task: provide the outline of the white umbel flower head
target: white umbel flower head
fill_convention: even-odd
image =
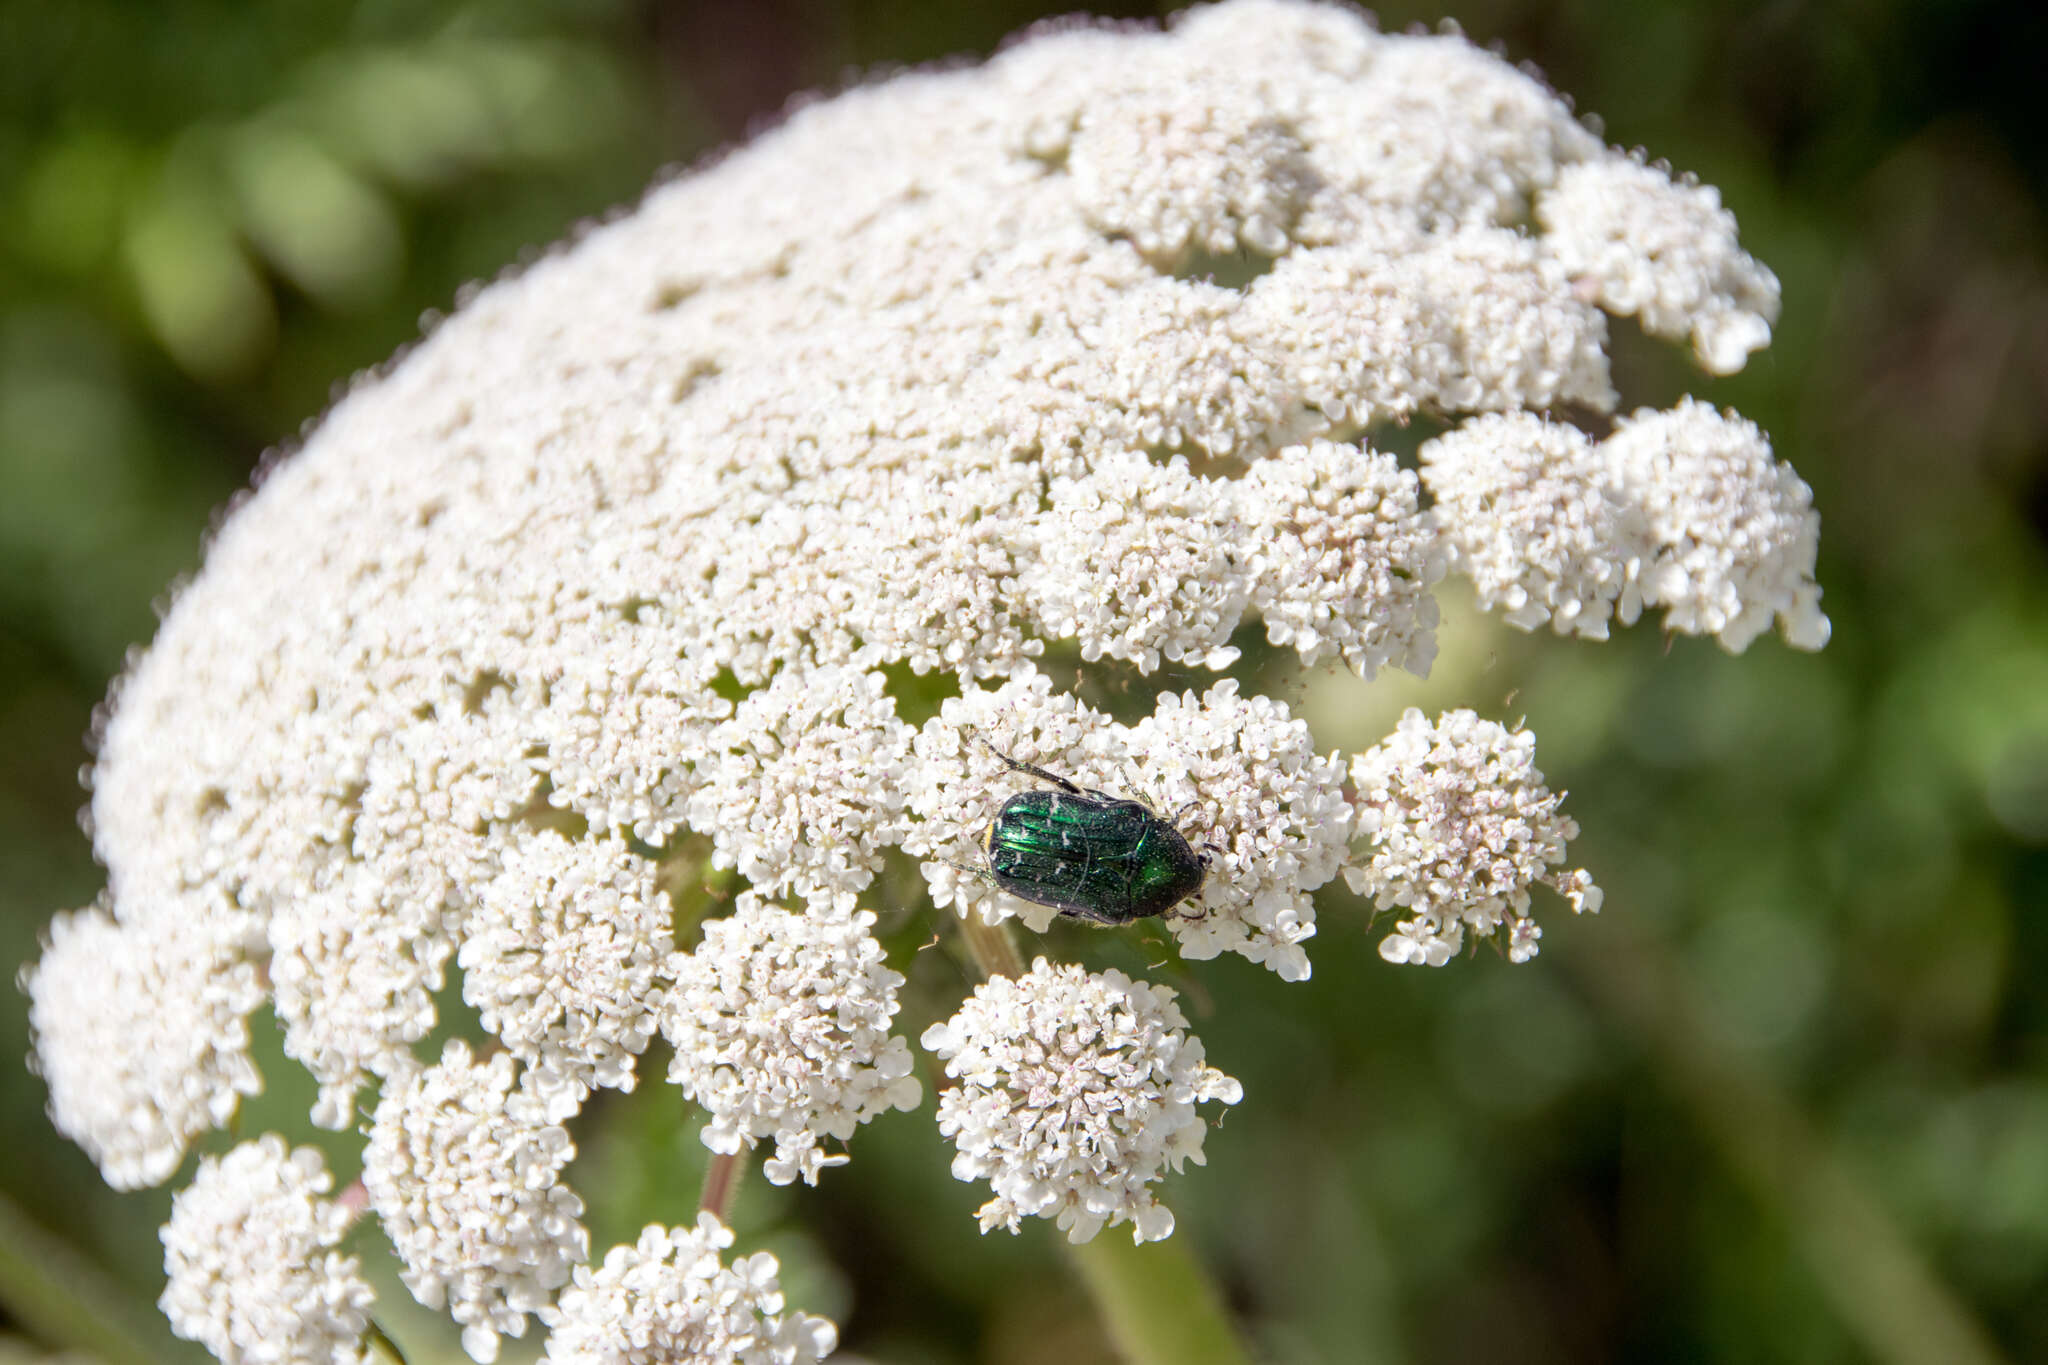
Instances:
[[[769,906],[754,893],[742,893],[732,915],[705,923],[703,942],[690,953],[673,955],[668,969],[674,980],[661,1028],[676,1051],[668,1076],[711,1115],[701,1139],[713,1151],[730,1154],[772,1135],[776,1150],[763,1169],[772,1184],[816,1183],[821,1170],[848,1158],[825,1153],[821,1140],[849,1140],[859,1125],[891,1109],[914,1109],[923,1095],[906,1042],[889,1033],[904,977],[884,966],[881,945],[870,935],[874,914],[826,907],[796,912]]]
[[[1344,874],[1353,891],[1372,897],[1378,909],[1398,908],[1404,916],[1379,948],[1387,962],[1444,965],[1461,949],[1468,931],[1481,938],[1499,935],[1511,961],[1524,962],[1536,955],[1541,931],[1530,914],[1529,887],[1540,882],[1554,887],[1578,911],[1598,911],[1602,894],[1584,870],[1558,871],[1578,825],[1558,810],[1564,795],[1550,793],[1533,763],[1534,734],[1482,719],[1471,710],[1451,710],[1431,724],[1417,708],[1408,709],[1393,734],[1352,761],[1361,847]]]
[[[1203,1101],[1235,1104],[1243,1097],[1240,1083],[1206,1063],[1202,1043],[1192,1036],[1170,990],[1134,981],[1115,970],[1098,974],[1039,958],[1023,978],[992,977],[978,987],[953,1018],[926,1030],[921,1045],[938,1055],[957,1084],[940,1095],[939,1129],[957,1145],[952,1174],[961,1181],[988,1179],[995,1196],[977,1211],[984,1232],[1000,1225],[1016,1232],[1024,1216],[1051,1217],[1073,1242],[1089,1241],[1104,1225],[1131,1223],[1135,1242],[1161,1240],[1173,1231],[1173,1214],[1153,1198],[1151,1183],[1190,1160],[1202,1165],[1206,1123],[1195,1107]]]
[[[1624,493],[1639,509],[1656,556],[1644,574],[1644,601],[1667,607],[1666,629],[1688,634],[1711,635],[1726,649],[1738,653],[1776,622],[1788,644],[1813,651],[1825,645],[1831,631],[1814,577],[1820,523],[1809,488],[1788,465],[1775,459],[1769,441],[1753,423],[1689,398],[1669,411],[1641,410],[1623,422],[1602,448]]]
[[[1334,654],[1366,680],[1387,666],[1427,677],[1436,653],[1437,604],[1429,590],[1445,573],[1440,546],[1418,507],[1417,478],[1389,454],[1324,440],[1284,449],[1254,465],[1236,486],[1238,511],[1250,544],[1251,595],[1273,644],[1296,649],[1305,665]]]
[[[1300,136],[1279,113],[1216,67],[1161,65],[1156,70],[1083,108],[1067,152],[1077,197],[1088,220],[1103,232],[1128,238],[1142,254],[1168,271],[1182,267],[1190,255],[1225,256],[1242,250],[1277,256],[1291,245],[1290,232],[1316,189],[1316,173]]]
[[[1700,364],[1715,374],[1741,371],[1749,354],[1768,345],[1780,302],[1779,283],[1771,271],[1738,247],[1736,221],[1713,186],[1674,181],[1666,169],[1611,155],[1562,167],[1555,185],[1537,202],[1537,214],[1562,265],[1585,283],[1602,307],[1619,316],[1635,315],[1650,336],[1689,338]]]
[[[42,960],[22,973],[35,1044],[31,1064],[50,1085],[49,1113],[57,1128],[88,1151],[111,1186],[124,1189],[157,1184],[174,1172],[193,1136],[229,1121],[241,1096],[261,1090],[261,1079],[249,1054],[247,1018],[264,994],[245,950],[240,918],[186,900],[153,907],[134,921],[119,923],[97,907],[54,918]]]
[[[1004,767],[976,739],[1090,789],[1142,801],[1164,820],[1181,815],[1183,836],[1212,859],[1202,892],[1161,919],[1188,958],[1210,958],[1231,950],[1291,980],[1306,979],[1311,967],[1303,943],[1315,933],[1311,892],[1337,875],[1350,831],[1340,761],[1317,758],[1307,726],[1272,698],[1241,695],[1235,680],[1224,679],[1202,694],[1162,694],[1151,717],[1126,728],[1051,687],[1050,679],[1037,674],[948,700],[918,736],[917,750],[927,782],[912,795],[912,811],[921,818],[906,843],[908,851],[933,859],[922,866],[936,903],[996,924],[1013,915],[1041,933],[1059,912],[1000,892],[971,870],[985,862],[979,838],[1006,798],[1035,782]]]
[[[200,1162],[191,1184],[174,1196],[170,1220],[162,1229],[167,1283],[158,1304],[177,1334],[205,1346],[223,1365],[363,1365],[372,1357],[364,1342],[374,1296],[354,1257],[334,1251],[352,1223],[351,1211],[323,1197],[333,1184],[320,1153],[309,1146],[289,1151],[283,1138],[271,1134]]]
[[[718,865],[737,869],[764,893],[790,889],[807,898],[827,900],[865,888],[880,864],[879,849],[902,840],[902,769],[913,731],[898,718],[881,674],[834,667],[787,671],[740,704],[731,718],[712,729],[700,773],[702,784],[690,803],[690,824],[713,835]]]
[[[1450,550],[1453,568],[1473,581],[1481,607],[1501,610],[1505,621],[1527,631],[1549,623],[1558,634],[1605,640],[1612,617],[1631,624],[1642,607],[1639,577],[1648,548],[1640,522],[1622,498],[1597,447],[1578,429],[1526,413],[1481,416],[1421,447],[1422,477],[1435,499],[1433,511]]]
[[[1422,410],[1461,415],[1575,403],[1611,411],[1604,313],[1584,296],[1565,176],[1590,165],[1636,175],[1539,82],[1455,36],[1383,35],[1336,7],[1238,0],[1162,33],[1062,31],[1013,46],[982,69],[915,74],[806,107],[766,136],[475,296],[389,370],[354,388],[227,522],[112,706],[94,775],[94,833],[118,907],[196,890],[246,908],[300,970],[287,1023],[295,1055],[322,1069],[325,1118],[430,1026],[434,978],[539,796],[593,828],[664,841],[687,825],[764,892],[824,900],[859,889],[908,830],[896,798],[919,786],[881,669],[945,670],[962,686],[1029,675],[1032,655],[1062,638],[1213,663],[1228,653],[1220,628],[1243,593],[1274,637],[1360,667],[1428,667],[1428,614],[1413,554],[1385,552],[1415,528],[1382,458],[1338,438]],[[1177,453],[1232,488],[1139,508],[1152,532],[1119,527],[1096,559],[1042,553],[1045,498],[1108,507],[1135,454],[1159,463]],[[1060,565],[1163,588],[1167,621],[1110,621],[1047,608]],[[1183,278],[1165,256],[1232,242],[1249,253],[1246,279]],[[1220,603],[1163,566],[1213,563],[1218,547],[1241,562]],[[1708,237],[1702,258],[1724,246],[1722,218],[1678,215]],[[361,979],[375,992],[329,1012],[318,998]]]
[[[600,1268],[578,1267],[572,1283],[542,1316],[551,1328],[545,1359],[553,1365],[807,1365],[831,1355],[837,1344],[837,1329],[826,1319],[795,1312],[785,1313],[776,1257],[760,1252],[725,1265],[720,1255],[735,1239],[712,1213],[702,1212],[694,1229],[647,1226],[636,1244],[612,1247]]]
[[[460,950],[464,998],[480,1012],[481,1020],[527,1068],[526,1084],[547,1099],[550,1119],[561,1122],[576,1112],[591,1087],[633,1089],[634,1061],[657,1030],[661,991],[655,980],[672,952],[670,903],[657,887],[654,863],[633,853],[619,837],[572,840],[551,830],[522,834],[498,875],[481,889]]]
[[[1294,979],[1308,974],[1309,901],[1353,830],[1338,768],[1284,708],[1229,686],[1184,685],[1133,726],[1056,695],[1037,661],[1072,648],[1094,666],[1220,668],[1249,622],[1305,660],[1427,671],[1445,550],[1411,475],[1369,444],[1375,424],[1571,407],[1613,413],[1607,317],[1629,310],[1726,370],[1765,336],[1776,293],[1713,198],[1608,148],[1542,83],[1455,36],[1383,35],[1339,5],[1229,0],[1156,33],[1073,27],[1016,44],[982,67],[912,73],[806,106],[762,137],[473,295],[398,361],[354,386],[230,515],[106,708],[92,779],[92,839],[109,875],[105,909],[62,920],[29,986],[53,1115],[121,1185],[157,1180],[255,1084],[241,1020],[262,997],[251,962],[265,960],[285,1049],[320,1085],[315,1121],[345,1128],[363,1085],[382,1085],[367,1171],[416,1295],[453,1306],[472,1353],[487,1356],[582,1255],[560,1118],[589,1086],[623,1085],[666,990],[659,910],[643,860],[703,841],[762,898],[801,901],[822,920],[851,906],[895,847],[922,858],[935,900],[990,919],[1049,920],[955,869],[1017,778],[965,744],[969,730],[1086,785],[1139,798],[1213,852],[1205,891],[1164,922],[1189,957],[1234,950]],[[1628,425],[1603,450],[1607,479],[1650,526],[1642,585],[1670,620],[1738,648],[1775,616],[1795,644],[1821,640],[1805,491],[1747,428],[1689,410]],[[1483,571],[1578,627],[1604,603],[1567,517],[1517,545],[1542,564]],[[420,1068],[451,960],[506,1054]],[[775,1099],[718,1139],[804,1134],[777,1172],[804,1175],[830,1126]],[[1089,1187],[1073,1226],[1121,1212],[1158,1231],[1149,1203]],[[1416,909],[1416,934],[1450,934],[1470,908],[1458,898]],[[1003,1220],[1072,1194],[1005,1184]],[[919,727],[903,713],[904,692],[957,697]],[[869,1061],[893,1101],[908,1093],[885,1048]]]
[[[1183,457],[1159,467],[1138,451],[1106,455],[1088,476],[1052,479],[1046,515],[1036,524],[1035,560],[1022,579],[1036,615],[1054,635],[1078,639],[1083,660],[1126,659],[1148,674],[1166,660],[1216,668],[1228,666],[1239,654],[1227,644],[1249,601],[1252,588],[1232,522],[1231,482],[1192,477]]]
[[[504,1052],[478,1064],[460,1040],[447,1043],[441,1061],[391,1078],[371,1124],[362,1177],[371,1203],[402,1264],[401,1278],[422,1305],[447,1311],[463,1327],[462,1346],[475,1361],[495,1360],[501,1335],[523,1336],[528,1315],[539,1311],[588,1253],[582,1201],[557,1179],[575,1151],[567,1130],[548,1120],[545,1102],[516,1083],[514,1059]]]

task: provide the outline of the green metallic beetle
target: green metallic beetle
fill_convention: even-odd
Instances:
[[[1042,768],[1010,757],[977,735],[977,740],[1013,771],[1032,775],[1057,789],[1020,792],[1006,800],[980,839],[987,866],[965,869],[1018,898],[1058,910],[1063,915],[1110,927],[1164,914],[1202,889],[1210,863],[1209,853],[1197,851],[1177,829],[1142,802],[1087,789]]]

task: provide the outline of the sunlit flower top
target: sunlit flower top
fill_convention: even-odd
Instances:
[[[473,1061],[462,1042],[452,1041],[437,1064],[396,1077],[374,1115],[364,1156],[363,1185],[400,1261],[405,1284],[423,1304],[447,1310],[464,1327],[463,1346],[475,1361],[489,1362],[496,1356],[501,1335],[519,1336],[588,1253],[582,1201],[557,1178],[575,1150],[565,1129],[548,1121],[545,1103],[516,1081],[513,1059],[503,1052],[487,1062]]]
[[[957,1084],[941,1093],[939,1127],[958,1147],[952,1171],[961,1180],[987,1179],[994,1195],[978,1212],[984,1230],[1000,1226],[1016,1232],[1023,1216],[1050,1217],[1075,1242],[1090,1240],[1103,1226],[1129,1223],[1138,1242],[1170,1236],[1174,1216],[1152,1195],[1151,1182],[1191,1160],[1201,1165],[1207,1122],[1195,1107],[1203,1101],[1237,1104],[1243,1093],[1239,1082],[1206,1063],[1201,1041],[1190,1036],[1172,991],[1132,980],[1115,970],[1095,975],[1076,965],[1057,966],[1040,957],[1021,978],[994,977],[983,983],[951,1020],[926,1030],[921,1044],[941,1058]]]
[[[162,1232],[168,1281],[158,1303],[177,1334],[202,1344],[224,1365],[358,1365],[372,1358],[363,1339],[373,1296],[356,1259],[333,1250],[352,1222],[348,1210],[324,1197],[333,1182],[317,1149],[289,1150],[281,1137],[273,1134],[237,1146],[224,1157],[202,1159],[190,1185],[174,1197],[170,1220]]]
[[[1461,708],[1432,722],[1410,707],[1393,735],[1353,760],[1352,773],[1360,809],[1361,840],[1358,859],[1345,873],[1351,887],[1383,909],[1398,907],[1405,917],[1381,943],[1381,956],[1390,962],[1444,965],[1461,949],[1468,931],[1480,938],[1498,938],[1513,962],[1534,958],[1542,932],[1530,913],[1532,885],[1549,884],[1577,911],[1598,911],[1604,897],[1586,870],[1560,870],[1579,825],[1559,810],[1564,794],[1550,792],[1533,762],[1535,736],[1525,729],[1512,730]]]
[[[908,1097],[872,952],[738,920],[693,965],[674,958],[667,877],[706,848],[746,903],[843,918],[898,850],[918,860],[937,906],[1041,927],[1048,917],[975,878],[976,836],[1016,782],[971,736],[1171,817],[1209,862],[1202,891],[1160,922],[1190,960],[1234,951],[1292,981],[1309,976],[1315,892],[1349,866],[1403,921],[1409,958],[1506,925],[1517,958],[1535,947],[1520,886],[1556,874],[1566,830],[1516,739],[1505,746],[1447,717],[1457,762],[1410,763],[1411,726],[1377,759],[1320,751],[1306,722],[1232,668],[1256,635],[1305,661],[1426,672],[1436,652],[1434,585],[1458,571],[1514,624],[1595,636],[1643,608],[1736,650],[1773,625],[1802,648],[1824,641],[1809,494],[1753,425],[1695,402],[1616,421],[1607,320],[1625,314],[1727,373],[1770,338],[1778,291],[1711,190],[1609,148],[1538,80],[1454,35],[1379,35],[1356,11],[1289,0],[1229,0],[1155,32],[1067,25],[1010,47],[983,67],[908,74],[800,108],[778,128],[483,289],[389,367],[358,382],[232,513],[108,703],[92,775],[91,831],[110,883],[102,906],[57,921],[27,988],[54,1120],[120,1185],[156,1183],[257,1084],[243,1021],[268,998],[290,1056],[319,1082],[314,1122],[339,1129],[376,1104],[365,1182],[418,1297],[450,1305],[480,1357],[545,1304],[583,1254],[562,1126],[596,1088],[629,1089],[645,1044],[715,957],[778,942],[849,975],[832,1087],[725,1095],[678,1060],[723,1145],[775,1133],[780,1174],[816,1175],[818,1139]],[[1187,1153],[1188,1058],[1171,1007],[1136,984],[1070,983],[1041,982],[1164,1049],[1144,1155]],[[1144,1170],[1106,1164],[1097,1188],[1004,1186],[1001,1219],[1058,1204],[1081,1223],[1122,1213],[1156,1236]],[[1490,831],[1438,817],[1447,799],[1517,808],[1497,884],[1435,888],[1448,840]],[[451,967],[483,1034],[426,1065]],[[965,1066],[1030,1009],[1026,1003],[956,1022],[943,1046]],[[1417,472],[1372,441],[1415,417],[1445,424]],[[769,975],[773,1003],[817,1024],[827,1006]],[[1079,699],[1076,670],[1130,704],[1111,716]],[[783,1039],[746,1055],[794,1065]]]
[[[675,955],[668,969],[675,982],[661,1025],[675,1052],[668,1077],[711,1116],[700,1135],[710,1149],[731,1154],[771,1136],[776,1146],[763,1171],[773,1184],[816,1183],[821,1169],[847,1159],[824,1151],[822,1139],[848,1140],[857,1126],[890,1109],[914,1109],[923,1096],[905,1040],[890,1033],[903,976],[883,965],[882,949],[869,932],[875,916],[824,908],[807,913],[776,908],[749,891],[731,915],[706,923],[704,941],[691,953]]]
[[[647,1227],[636,1244],[612,1247],[600,1268],[580,1267],[558,1304],[543,1315],[551,1327],[545,1359],[554,1365],[809,1365],[832,1354],[838,1335],[830,1321],[800,1313],[785,1313],[776,1257],[760,1252],[724,1265],[720,1254],[734,1243],[734,1234],[709,1213],[702,1213],[693,1228]]]

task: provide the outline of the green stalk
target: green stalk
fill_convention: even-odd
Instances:
[[[372,1349],[396,1365],[408,1365],[407,1359],[403,1351],[373,1318],[364,1336],[364,1340]]]
[[[1186,1236],[1136,1246],[1116,1230],[1106,1230],[1087,1243],[1065,1245],[1076,1274],[1095,1303],[1111,1341],[1126,1365],[1248,1365],[1250,1358],[1223,1307],[1221,1293],[1188,1248]],[[1019,976],[1026,970],[1006,924],[986,925],[972,912],[962,922],[963,939],[984,976]]]
[[[707,1168],[699,1203],[699,1212],[712,1212],[721,1222],[730,1226],[730,1211],[733,1200],[746,1169],[747,1159],[746,1152],[732,1154],[714,1154]]]
[[[97,1266],[90,1263],[68,1243],[50,1233],[7,1198],[0,1195],[0,1301],[14,1320],[50,1349],[79,1349],[110,1365],[154,1365],[162,1343],[143,1334],[138,1303]]]
[[[1616,918],[1579,937],[1567,960],[1590,995],[1635,1035],[1646,1040],[1661,1078],[1765,1209],[1780,1218],[1827,1300],[1872,1360],[1889,1365],[2001,1365],[2006,1358],[1964,1300],[1952,1290],[1868,1183],[1805,1112],[1768,1074],[1716,1039],[1700,1007],[1663,946],[1642,929]]]
[[[1090,1242],[1068,1245],[1069,1256],[1094,1300],[1118,1352],[1128,1365],[1246,1365],[1250,1359],[1223,1307],[1217,1288],[1197,1260],[1188,1251],[1185,1236],[1135,1246],[1118,1229],[1106,1229]]]
[[[1006,924],[991,925],[984,922],[978,913],[970,911],[960,923],[963,937],[977,966],[985,977],[1001,976],[1015,978],[1024,974],[1026,968],[1010,934]]]

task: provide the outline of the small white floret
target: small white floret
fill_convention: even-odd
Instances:
[[[1433,513],[1449,547],[1454,569],[1473,580],[1481,607],[1498,610],[1509,623],[1527,631],[1548,623],[1557,633],[1605,640],[1611,619],[1633,622],[1642,606],[1639,579],[1650,550],[1642,523],[1610,475],[1610,464],[1578,429],[1527,413],[1482,416],[1422,446],[1423,480],[1435,498]]]
[[[553,1365],[808,1365],[833,1353],[838,1330],[827,1319],[785,1310],[776,1257],[762,1252],[726,1264],[721,1254],[733,1244],[734,1235],[710,1212],[702,1212],[691,1229],[648,1225],[636,1243],[612,1247],[600,1267],[579,1266],[557,1304],[541,1313],[551,1329],[544,1358]]]
[[[588,1253],[582,1200],[558,1180],[575,1150],[566,1129],[548,1120],[544,1101],[517,1083],[512,1055],[500,1052],[487,1062],[473,1062],[466,1044],[452,1040],[434,1066],[416,1067],[389,1080],[373,1119],[364,1156],[363,1185],[402,1265],[401,1279],[423,1305],[448,1311],[463,1328],[462,1345],[471,1358],[486,1365],[498,1354],[501,1335],[523,1336],[529,1315],[539,1311]]]
[[[1024,1216],[1051,1217],[1073,1242],[1089,1241],[1104,1225],[1131,1223],[1135,1242],[1163,1239],[1173,1231],[1173,1215],[1155,1200],[1150,1186],[1167,1171],[1205,1162],[1202,1148],[1208,1125],[1195,1107],[1206,1100],[1235,1105],[1243,1096],[1240,1083],[1206,1063],[1201,1041],[1189,1035],[1172,991],[1133,980],[1116,971],[1093,974],[1076,965],[1055,966],[1041,957],[1022,978],[993,977],[981,984],[951,1020],[926,1030],[921,1044],[946,1062],[946,1074],[959,1082],[940,1096],[939,1129],[956,1144],[953,1174],[961,1181],[987,1179],[995,1196],[977,1211],[984,1233],[1000,1225],[1016,1233]]]
[[[1742,370],[1749,354],[1768,345],[1780,304],[1777,277],[1738,246],[1736,221],[1712,186],[1675,181],[1661,168],[1615,154],[1565,167],[1536,207],[1550,245],[1565,268],[1586,282],[1601,306],[1619,315],[1635,315],[1649,335],[1690,339],[1699,362],[1712,373],[1727,374]]]
[[[816,1183],[822,1169],[847,1159],[823,1149],[825,1138],[844,1144],[858,1126],[891,1109],[914,1109],[923,1095],[906,1042],[890,1033],[903,976],[884,966],[882,947],[870,934],[875,915],[826,907],[796,912],[767,905],[753,893],[742,893],[732,915],[705,923],[703,942],[690,953],[672,955],[668,971],[675,981],[662,1016],[662,1030],[676,1051],[668,1077],[711,1116],[700,1135],[707,1148],[730,1155],[772,1136],[776,1150],[763,1169],[771,1184]]]
[[[229,1122],[241,1096],[258,1092],[262,1081],[249,1054],[248,1015],[264,998],[254,967],[247,958],[243,919],[189,900],[160,905],[121,923],[97,907],[54,918],[44,955],[22,974],[35,1050],[30,1062],[50,1086],[49,1111],[54,1124],[91,1154],[108,1184],[122,1189],[158,1184],[175,1170],[193,1136]]]
[[[592,1087],[632,1090],[635,1060],[655,1033],[662,992],[657,979],[671,953],[672,905],[657,885],[655,863],[634,853],[620,837],[572,840],[550,830],[520,834],[496,877],[483,887],[467,920],[459,956],[465,1000],[479,1010],[481,1021],[528,1069],[528,1085],[547,1098],[549,1118],[561,1122],[575,1113]]]
[[[224,1365],[364,1365],[373,1358],[365,1340],[374,1294],[360,1272],[358,1258],[333,1251],[353,1221],[348,1209],[323,1197],[333,1185],[320,1153],[310,1146],[288,1151],[284,1138],[271,1134],[236,1147],[224,1156],[202,1158],[190,1185],[174,1197],[169,1222],[162,1228],[167,1283],[158,1303],[177,1335],[199,1342]]]
[[[1642,575],[1645,604],[1665,606],[1665,628],[1686,634],[1711,635],[1730,652],[1740,652],[1775,623],[1789,644],[1808,651],[1823,648],[1831,632],[1814,575],[1820,524],[1809,489],[1789,465],[1775,459],[1768,438],[1751,422],[1688,397],[1670,411],[1640,410],[1600,447],[1620,488],[1640,515],[1655,556]]]
[[[1533,763],[1534,736],[1525,729],[1512,730],[1463,709],[1445,712],[1434,724],[1410,707],[1391,736],[1352,760],[1361,834],[1345,876],[1354,892],[1372,897],[1378,910],[1398,909],[1403,916],[1379,949],[1389,963],[1443,966],[1461,950],[1468,932],[1480,938],[1499,937],[1511,961],[1524,962],[1536,954],[1540,931],[1530,914],[1530,886],[1547,883],[1568,899],[1575,911],[1598,911],[1601,895],[1584,870],[1558,871],[1579,826],[1558,810],[1564,794],[1550,792]]]

